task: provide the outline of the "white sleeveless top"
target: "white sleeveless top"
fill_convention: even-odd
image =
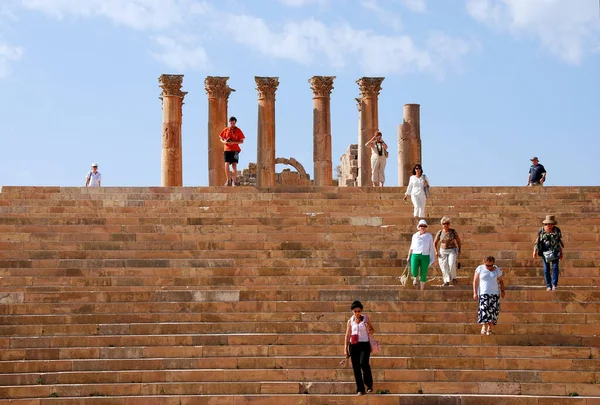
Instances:
[[[363,314],[363,320],[359,323],[357,324],[354,320],[354,316],[351,317],[350,320],[352,328],[352,335],[358,335],[358,341],[361,342],[367,342],[369,341],[369,337],[367,329],[366,323],[368,319],[365,314],[364,316]]]

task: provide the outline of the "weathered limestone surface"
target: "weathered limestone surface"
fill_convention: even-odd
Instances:
[[[332,182],[332,158],[330,104],[330,95],[333,88],[333,82],[336,76],[315,76],[309,79],[313,93],[313,151],[314,173],[314,185],[319,186],[331,186]]]
[[[422,164],[422,156],[420,132],[420,104],[405,104],[403,110],[403,123],[398,126],[398,181],[399,186],[407,186],[410,178],[412,169],[416,163]]]
[[[381,89],[381,85],[384,77],[362,77],[356,82],[359,86],[360,94],[360,98],[358,99],[360,115],[360,127],[358,147],[358,159],[359,165],[358,186],[367,186],[371,185],[371,174],[370,157],[371,153],[370,148],[365,147],[365,143],[372,138],[375,132],[379,129],[378,120],[378,96]]]
[[[352,187],[357,186],[358,168],[358,144],[351,144],[343,155],[341,156],[338,177],[338,186],[348,186]]]
[[[257,139],[257,185],[259,188],[264,187],[269,187],[275,185],[275,93],[279,84],[278,77],[255,77],[258,94],[258,116]]]
[[[219,139],[219,135],[228,122],[228,99],[231,92],[236,91],[227,85],[227,81],[230,77],[219,77],[207,76],[204,82],[208,98],[208,162],[209,186],[222,186],[226,181],[226,176],[223,167],[223,145]]]
[[[162,151],[161,174],[161,186],[182,186],[182,136],[181,131],[183,98],[188,93],[181,90],[183,75],[170,75],[164,74],[159,77],[160,86],[163,90],[161,95],[163,112],[162,125]]]

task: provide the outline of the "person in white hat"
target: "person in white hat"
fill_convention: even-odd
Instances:
[[[543,262],[543,267],[544,277],[548,291],[554,291],[558,288],[559,274],[559,262],[563,257],[564,242],[562,240],[562,234],[554,215],[547,215],[543,222],[543,227],[539,229],[538,236],[534,245],[533,258],[541,257]]]
[[[407,259],[410,263],[412,276],[414,277],[413,283],[414,287],[419,285],[419,277],[420,279],[420,289],[424,291],[428,270],[428,269],[435,260],[434,240],[431,234],[427,232],[428,223],[423,219],[418,222],[417,229],[419,230],[413,235]]]
[[[101,187],[101,174],[98,170],[98,165],[97,163],[93,163],[91,167],[91,171],[87,174],[86,178],[85,187]]]

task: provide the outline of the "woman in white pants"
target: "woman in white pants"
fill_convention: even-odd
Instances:
[[[410,194],[414,209],[414,217],[422,218],[425,217],[426,194],[426,190],[429,186],[427,176],[423,175],[423,170],[421,164],[416,164],[413,169],[406,192],[404,196],[405,202]]]
[[[443,286],[449,286],[451,282],[455,285],[457,284],[457,275],[456,271],[458,258],[461,251],[461,241],[458,234],[455,229],[450,228],[451,221],[449,217],[445,216],[441,219],[442,230],[438,231],[435,237],[434,242],[435,255],[438,257],[438,261],[443,275]]]
[[[375,136],[364,145],[370,147],[372,152],[371,155],[372,182],[374,187],[384,186],[385,178],[385,168],[388,154],[387,150],[388,146],[382,139],[382,134],[380,131],[376,131]]]

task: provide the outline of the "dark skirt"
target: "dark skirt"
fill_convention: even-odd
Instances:
[[[491,322],[496,326],[498,318],[500,308],[499,295],[495,294],[481,294],[479,298],[478,323],[483,324],[487,324]]]

